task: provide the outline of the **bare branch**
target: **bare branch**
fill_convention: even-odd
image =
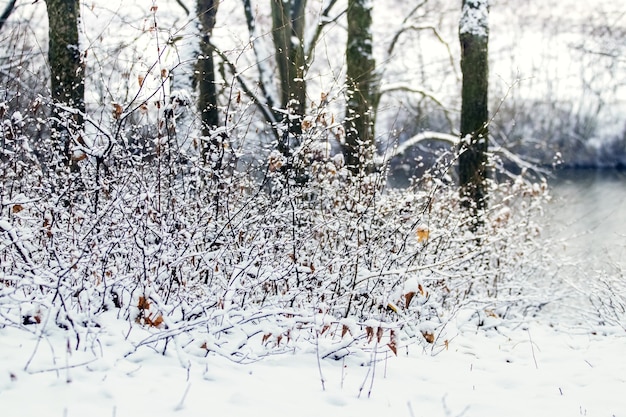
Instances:
[[[328,24],[336,22],[347,10],[345,9],[341,11],[333,18],[329,18],[329,15],[333,7],[337,2],[337,0],[330,0],[320,15],[319,22],[315,28],[313,34],[307,40],[305,44],[306,54],[305,52],[306,62],[307,66],[309,66],[313,60],[314,55],[315,47],[324,29]]]
[[[437,28],[431,25],[405,25],[395,34],[390,44],[387,51],[388,56],[392,55],[398,40],[400,36],[404,33],[408,31],[417,31],[430,30],[435,36],[445,47],[447,51],[451,66],[458,81],[459,77],[456,68],[453,55],[449,45],[443,38],[439,32]]]
[[[268,108],[273,108],[278,101],[277,96],[273,91],[274,90],[272,82],[273,76],[266,68],[264,62],[267,61],[267,57],[262,56],[257,40],[259,36],[257,32],[255,21],[255,17],[252,10],[252,5],[250,0],[242,0],[243,2],[246,21],[250,37],[250,43],[254,52],[259,72],[259,85],[260,89]],[[229,63],[229,67],[233,64]],[[256,103],[260,103],[257,99]],[[274,118],[272,115],[272,121]]]
[[[421,142],[434,140],[447,142],[452,145],[456,145],[460,139],[457,136],[439,132],[428,131],[424,131],[412,137],[398,146],[391,150],[391,152],[375,157],[375,164],[379,166],[388,162],[395,157],[401,155],[414,146]]]
[[[435,94],[436,93],[430,91],[418,88],[413,87],[403,83],[397,83],[393,84],[389,84],[381,88],[378,95],[382,96],[383,94],[392,92],[399,91],[407,92],[419,94],[429,99],[438,105],[444,112],[446,119],[450,126],[454,125],[450,116],[450,111]]]
[[[272,108],[268,103],[257,95],[248,85],[246,81],[238,71],[235,65],[228,58],[226,54],[213,44],[210,45],[214,48],[214,51],[230,69],[233,75],[241,87],[243,92],[257,105],[257,107],[261,112],[266,121],[272,125],[274,134],[278,137],[278,133],[274,128],[276,121]]]

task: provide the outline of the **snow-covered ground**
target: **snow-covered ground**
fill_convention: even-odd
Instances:
[[[549,324],[548,318],[479,331],[466,316],[451,323],[459,334],[449,342],[447,349],[427,350],[418,347],[398,352],[398,358],[391,355],[375,358],[359,355],[349,356],[342,360],[318,360],[315,351],[276,355],[254,363],[240,364],[212,355],[205,357],[188,356],[171,347],[165,357],[148,348],[133,349],[133,338],[143,331],[136,328],[131,331],[127,323],[110,320],[90,352],[73,351],[62,332],[39,336],[34,325],[33,334],[12,328],[0,328],[0,407],[4,416],[22,417],[61,416],[187,416],[210,415],[243,416],[456,416],[498,417],[505,416],[623,416],[626,411],[626,363],[623,359],[626,338],[623,332],[596,334]]]

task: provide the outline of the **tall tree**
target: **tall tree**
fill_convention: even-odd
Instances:
[[[287,114],[282,118],[287,126],[287,130],[279,141],[279,150],[284,154],[289,154],[291,146],[295,143],[290,143],[290,139],[297,143],[301,132],[301,123],[306,107],[306,87],[305,78],[306,66],[304,38],[306,0],[271,0],[273,31],[273,40],[275,48],[278,71],[280,79],[280,93],[281,107]]]
[[[212,33],[216,23],[216,16],[219,4],[219,0],[197,0],[197,12],[200,24],[200,48],[197,64],[197,78],[199,92],[198,101],[198,107],[201,114],[201,134],[206,138],[210,137],[212,131],[219,123],[219,115],[217,103],[217,91],[215,81],[214,46],[211,42]],[[221,145],[218,139],[213,139],[207,144],[202,144],[202,155],[206,161],[210,152],[222,152],[222,149],[218,149]]]
[[[6,5],[4,10],[0,16],[0,31],[4,25],[15,8],[16,0],[12,0]]]
[[[462,92],[461,123],[460,129],[461,137],[460,145],[459,166],[460,191],[464,206],[472,211],[476,219],[476,224],[480,223],[480,212],[486,207],[487,193],[487,184],[488,116],[488,44],[489,32],[488,19],[489,9],[488,0],[462,0],[462,14],[459,27],[459,35],[461,47]]]
[[[374,109],[376,97],[376,84],[375,61],[372,54],[372,35],[371,31],[372,19],[371,15],[373,2],[369,0],[349,0],[347,12],[348,30],[346,53],[347,73],[347,98],[345,123],[346,137],[342,148],[346,165],[352,172],[357,173],[371,167],[374,148]]]
[[[68,130],[76,130],[82,127],[85,108],[84,93],[84,65],[81,53],[79,49],[79,40],[78,25],[80,17],[80,6],[78,0],[46,0],[49,25],[49,44],[48,57],[50,72],[52,98],[58,103],[69,108],[70,118],[66,115],[69,111],[57,109],[55,110],[53,128],[62,138],[61,153],[68,164],[71,160],[71,136],[66,134]]]

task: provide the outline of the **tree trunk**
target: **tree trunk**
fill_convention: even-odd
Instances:
[[[197,77],[199,93],[198,102],[198,109],[201,114],[201,133],[205,140],[211,135],[211,131],[219,124],[219,115],[217,103],[217,92],[215,80],[214,49],[210,41],[211,36],[216,23],[216,16],[219,4],[219,0],[197,0],[197,11],[200,23],[201,38],[200,43],[200,53],[197,64]],[[203,141],[201,153],[206,161],[210,154],[216,152],[222,152],[224,149],[216,149],[222,145],[218,139],[214,139],[209,142]]]
[[[84,66],[79,46],[78,24],[80,16],[79,0],[46,0],[49,24],[49,45],[48,58],[50,70],[51,86],[51,92],[53,100],[74,110],[69,118],[65,111],[57,109],[53,112],[53,121],[52,126],[53,132],[61,136],[60,141],[62,155],[67,163],[71,162],[71,135],[68,135],[68,130],[81,130],[83,123],[83,115],[85,111],[84,92]]]
[[[291,147],[298,144],[301,133],[301,125],[306,107],[306,84],[304,78],[306,67],[304,52],[304,36],[306,0],[271,0],[273,28],[273,38],[280,81],[281,108],[287,112],[288,116],[282,118],[287,125],[287,130],[279,142],[279,150],[284,154],[289,154]],[[291,138],[296,143],[289,143]]]
[[[347,99],[345,124],[346,138],[342,148],[346,165],[353,173],[364,172],[371,169],[372,157],[374,149],[374,127],[373,108],[376,94],[374,90],[376,85],[375,62],[372,53],[372,36],[371,29],[372,21],[371,12],[373,3],[369,0],[349,0],[347,13],[348,27],[348,32],[346,52],[347,74]]]
[[[459,164],[460,191],[463,202],[463,206],[471,210],[476,219],[476,225],[481,223],[480,215],[486,205],[487,195],[486,182],[487,174],[488,126],[488,36],[489,32],[488,23],[488,0],[463,0],[463,10],[459,28],[459,33],[462,53],[461,66],[463,76],[462,91],[461,125],[460,129],[461,133]]]
[[[15,8],[16,0],[11,0],[5,7],[4,11],[3,12],[1,16],[0,14],[0,30],[1,30]]]

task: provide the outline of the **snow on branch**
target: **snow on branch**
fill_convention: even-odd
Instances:
[[[460,20],[459,33],[462,34],[468,34],[487,38],[489,30],[488,20],[489,10],[489,0],[465,0],[463,4],[462,15]]]
[[[460,139],[456,136],[440,132],[428,131],[424,131],[412,137],[395,148],[390,152],[383,155],[379,155],[375,157],[375,165],[383,165],[395,157],[404,154],[409,149],[421,142],[435,140],[447,142],[452,145],[456,145]]]

